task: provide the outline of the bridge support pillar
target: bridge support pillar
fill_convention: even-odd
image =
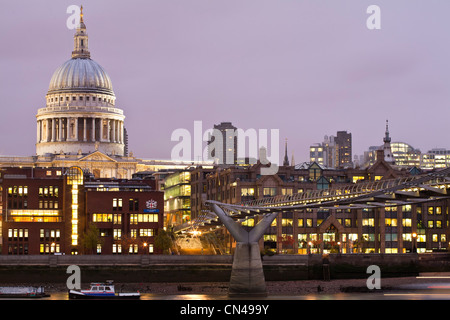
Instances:
[[[228,295],[232,297],[249,295],[252,296],[267,296],[267,293],[265,279],[263,271],[259,244],[254,242],[252,243],[237,242],[236,249],[234,255]]]
[[[240,224],[236,222],[217,205],[212,203],[213,210],[237,242],[236,249],[234,255],[229,287],[229,296],[266,296],[267,292],[260,251],[258,242],[277,215],[277,213],[266,214],[250,231],[245,230]]]

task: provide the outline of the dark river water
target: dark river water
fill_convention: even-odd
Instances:
[[[326,294],[291,295],[272,295],[260,298],[261,297],[253,298],[255,297],[237,299],[228,297],[227,295],[211,294],[194,294],[168,295],[145,293],[141,294],[140,300],[176,300],[193,301],[230,300],[237,301],[235,300],[268,301],[310,300],[450,300],[450,293],[428,292],[397,292],[365,293],[348,293]],[[0,299],[3,300],[69,300],[67,292],[58,292],[56,293],[51,293],[49,297],[47,297],[36,299],[25,298],[19,299]]]

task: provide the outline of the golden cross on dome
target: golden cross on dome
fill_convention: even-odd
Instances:
[[[80,11],[80,22],[83,22],[83,7],[81,4]]]

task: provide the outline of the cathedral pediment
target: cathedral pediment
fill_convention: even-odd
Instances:
[[[96,151],[83,157],[78,160],[80,162],[90,161],[103,162],[117,162],[116,160],[99,151]]]

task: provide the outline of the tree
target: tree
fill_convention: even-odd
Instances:
[[[169,232],[162,229],[160,229],[154,240],[154,244],[155,248],[160,249],[165,254],[169,253],[169,249],[171,248],[173,244],[172,239],[172,234]]]
[[[82,234],[81,240],[81,244],[83,248],[84,248],[86,253],[91,254],[92,254],[96,251],[98,244],[102,245],[104,240],[100,237],[99,230],[95,224],[91,223],[90,223],[88,228],[86,232]]]

